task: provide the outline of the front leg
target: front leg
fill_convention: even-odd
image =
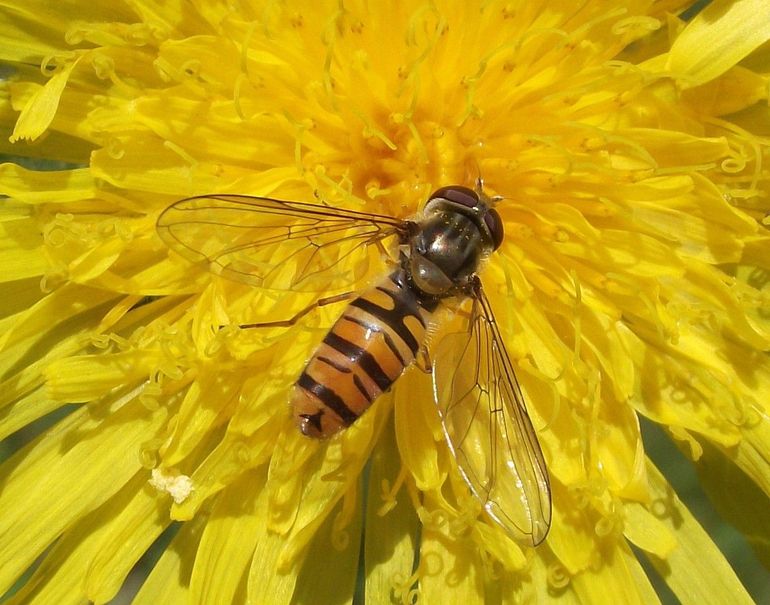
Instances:
[[[239,327],[244,329],[249,328],[282,327],[291,327],[300,319],[311,311],[315,309],[331,304],[348,300],[357,293],[353,291],[347,292],[332,296],[318,299],[298,312],[289,319],[269,322],[262,322],[240,325]]]

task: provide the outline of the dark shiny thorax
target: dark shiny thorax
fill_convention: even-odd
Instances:
[[[499,215],[472,190],[457,186],[438,190],[428,201],[408,241],[409,254],[402,262],[412,284],[421,294],[438,299],[456,295],[466,290],[482,259],[498,246],[502,236],[502,225]]]

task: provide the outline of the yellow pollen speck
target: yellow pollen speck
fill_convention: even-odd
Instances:
[[[171,473],[170,470],[156,469],[152,469],[152,475],[149,483],[159,491],[168,493],[172,498],[176,504],[180,504],[188,498],[194,489],[192,481],[190,477],[182,474]]]

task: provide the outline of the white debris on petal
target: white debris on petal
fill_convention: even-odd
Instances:
[[[157,468],[152,470],[152,476],[149,482],[153,487],[160,491],[168,493],[173,499],[176,504],[180,504],[187,499],[194,489],[192,480],[189,476],[181,474],[173,474],[167,469],[159,469]]]

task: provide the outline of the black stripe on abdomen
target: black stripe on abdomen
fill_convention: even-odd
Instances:
[[[352,372],[350,368],[340,364],[329,358],[320,355],[316,357],[317,361],[324,363],[329,366],[341,373],[348,374]]]
[[[341,317],[345,320],[356,324],[367,330],[375,331],[381,334],[385,343],[389,349],[403,366],[406,367],[407,363],[404,359],[396,344],[391,337],[385,328],[381,324],[361,320],[348,314],[346,314]]]
[[[364,371],[378,387],[381,391],[385,391],[391,386],[393,381],[382,369],[374,356],[357,345],[339,336],[333,330],[328,333],[323,342],[344,355],[353,362],[357,362]]]
[[[358,298],[351,302],[351,306],[358,308],[373,316],[396,333],[412,352],[416,355],[420,344],[404,322],[405,317],[410,316],[414,317],[421,325],[425,325],[416,302],[406,297],[412,296],[410,291],[401,288],[395,292],[386,288],[378,287],[377,289],[391,298],[394,304],[394,309],[386,309],[374,303],[363,296]]]
[[[366,387],[361,379],[357,374],[353,373],[353,380],[354,384],[357,389],[364,397],[369,404],[373,403],[374,396],[367,391]]]
[[[317,397],[324,405],[330,409],[340,417],[346,425],[352,424],[359,416],[349,408],[341,397],[330,388],[318,382],[310,376],[307,372],[303,372],[300,376],[297,382],[298,386],[311,393]]]

